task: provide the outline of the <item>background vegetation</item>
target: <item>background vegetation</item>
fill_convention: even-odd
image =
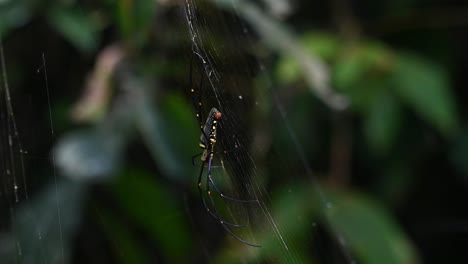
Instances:
[[[352,258],[361,263],[454,263],[463,253],[468,241],[466,199],[468,167],[468,136],[465,107],[466,91],[468,7],[461,1],[272,1],[193,1],[204,18],[197,25],[210,45],[200,47],[220,51],[224,92],[230,105],[238,82],[244,88],[242,96],[266,106],[259,111],[247,106],[241,115],[246,147],[252,152],[261,173],[269,208],[294,250],[293,258],[277,248],[277,240],[253,228],[255,238],[265,245],[262,249],[250,248],[232,239],[206,214],[195,187],[198,168],[191,163],[191,156],[198,153],[199,134],[190,95],[190,64],[194,65],[195,80],[202,76],[202,67],[192,56],[192,45],[182,1],[159,0],[69,1],[0,0],[0,33],[6,65],[2,65],[1,139],[0,258],[7,263],[147,263],[265,262],[344,263]],[[277,109],[282,106],[304,154],[307,166],[298,158],[293,137],[286,126],[277,124],[283,112]],[[326,205],[318,200],[317,189],[326,196]],[[228,35],[218,21],[231,25]],[[254,68],[249,75],[240,70],[245,66]],[[319,210],[320,205],[333,206],[331,210]],[[309,165],[313,172],[313,181],[307,171]],[[11,92],[11,110],[7,89]],[[265,219],[256,219],[259,226]]]

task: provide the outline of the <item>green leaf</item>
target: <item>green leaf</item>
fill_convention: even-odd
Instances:
[[[280,192],[273,198],[272,205],[273,205],[272,212],[277,223],[288,236],[294,238],[294,241],[300,241],[304,242],[309,236],[307,232],[304,232],[304,227],[310,227],[309,223],[312,222],[312,208],[315,203],[308,203],[306,208],[300,201],[306,200],[310,200],[311,196],[309,193],[309,185],[293,185],[278,191]],[[264,247],[267,248],[273,247],[276,251],[271,253],[274,253],[282,247],[275,234],[268,231],[264,233],[265,238],[262,241]]]
[[[446,71],[438,65],[422,58],[411,54],[400,54],[395,71],[393,75],[392,82],[396,93],[401,97],[403,101],[425,120],[431,124],[447,136],[452,135],[459,127],[455,103]]]
[[[194,168],[191,163],[190,159],[199,149],[195,150],[198,145],[196,135],[198,134],[195,126],[187,122],[190,118],[194,123],[196,119],[187,104],[169,97],[164,105],[158,106],[152,101],[151,95],[146,88],[148,84],[143,84],[139,87],[134,83],[132,89],[141,89],[140,96],[136,99],[138,102],[135,106],[135,115],[137,128],[152,155],[154,160],[166,176],[176,177],[180,180],[185,181],[187,176],[192,172]],[[182,136],[181,131],[188,132]],[[174,107],[179,108],[176,112]],[[184,141],[187,144],[183,145]],[[180,166],[184,164],[187,166]]]
[[[199,153],[200,149],[198,145],[200,132],[199,125],[193,109],[193,106],[188,104],[186,100],[177,94],[168,93],[164,98],[163,102],[160,105],[160,110],[168,140],[177,154],[179,154],[175,156],[181,159],[177,160],[178,164],[186,164],[184,172],[189,173],[193,170],[193,165],[187,158]],[[184,176],[178,180],[187,180],[186,176]],[[174,175],[175,178],[181,175]]]
[[[335,86],[339,91],[356,90],[361,90],[361,83],[370,78],[376,79],[382,82],[389,70],[390,70],[393,63],[393,57],[388,49],[379,43],[375,42],[362,42],[350,47],[343,51],[341,55],[337,57],[335,67],[333,67],[333,78]]]
[[[333,35],[319,32],[315,32],[313,33],[307,33],[301,37],[300,42],[305,48],[308,51],[312,54],[316,55],[326,60],[332,60],[336,55],[338,47],[338,41]],[[295,59],[289,56],[282,56],[278,62],[277,75],[281,81],[286,82],[296,81],[301,78],[302,74],[302,69],[301,71],[300,66]]]
[[[141,43],[144,39],[145,32],[149,29],[153,21],[153,17],[155,13],[156,7],[156,1],[152,0],[120,0],[115,2],[117,21],[123,36],[129,39],[133,38],[137,38],[137,41]]]
[[[301,72],[298,64],[293,58],[284,56],[282,57],[281,57],[278,63],[277,70],[277,75],[280,81],[287,83],[299,80],[301,76]]]
[[[316,225],[313,221],[316,216],[318,219],[318,207],[317,200],[310,188],[309,184],[286,186],[276,192],[272,200],[272,213],[275,227],[266,219],[262,219],[265,223],[251,230],[256,232],[257,243],[261,244],[262,248],[255,248],[242,246],[235,248],[227,248],[220,253],[213,263],[254,263],[261,259],[266,263],[290,263],[292,255],[297,263],[316,263],[313,258],[309,255],[310,250],[311,236]],[[281,231],[282,238],[278,239],[278,231],[273,228],[279,227]],[[289,246],[285,251],[282,240]]]
[[[382,91],[386,89],[386,85],[385,81],[381,78],[375,77],[367,77],[369,78],[358,79],[352,86],[348,87],[346,91],[342,92],[349,97],[351,102],[350,109],[365,115],[373,105],[376,98]]]
[[[302,36],[300,41],[303,46],[309,51],[325,60],[329,61],[333,60],[336,56],[339,50],[340,44],[338,40],[335,35],[322,32],[311,32]]]
[[[353,84],[365,76],[362,76],[367,72],[369,65],[364,61],[362,57],[362,53],[356,50],[349,53],[339,58],[336,64],[333,68],[333,80],[337,90],[342,91],[350,90],[354,87],[358,89],[360,88]]]
[[[97,48],[98,40],[98,35],[96,31],[96,26],[89,14],[77,9],[69,9],[57,8],[49,12],[47,17],[51,25],[58,31],[73,45],[82,52],[91,52]]]
[[[418,257],[411,243],[383,206],[371,200],[367,197],[355,194],[347,193],[334,193],[330,195],[332,202],[332,206],[328,209],[326,215],[330,226],[337,234],[342,235],[346,243],[360,262],[367,264],[386,264],[409,263],[418,263]]]
[[[158,244],[166,255],[167,262],[174,263],[181,263],[190,251],[192,243],[188,228],[186,221],[186,217],[180,205],[176,203],[174,197],[153,177],[143,171],[131,170],[124,173],[113,187],[122,206],[128,211],[129,215],[145,229]]]
[[[374,152],[381,154],[388,152],[395,141],[396,137],[401,125],[401,109],[396,98],[388,92],[382,91],[375,96],[368,109],[366,112],[366,117],[364,121],[364,131],[369,145]]]

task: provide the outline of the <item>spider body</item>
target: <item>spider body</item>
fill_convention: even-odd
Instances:
[[[209,152],[213,155],[214,150],[214,146],[216,142],[216,129],[218,124],[218,120],[220,120],[222,116],[221,112],[215,108],[212,108],[208,115],[207,119],[204,125],[200,127],[202,131],[200,137],[200,141],[199,146],[204,150],[201,156],[201,159],[203,162],[206,161]]]
[[[217,141],[217,128],[223,114],[217,109],[212,107],[204,123],[202,122],[201,111],[202,103],[200,93],[198,96],[198,102],[195,101],[195,89],[191,89],[192,97],[196,106],[196,116],[199,123],[201,132],[199,146],[203,151],[201,155],[194,156],[193,158],[200,156],[201,162],[202,162],[198,179],[197,186],[205,208],[210,215],[217,220],[226,231],[237,240],[247,245],[255,247],[261,247],[260,245],[254,244],[246,241],[242,239],[231,230],[228,226],[233,227],[244,227],[241,225],[224,220],[219,214],[212,196],[211,188],[213,188],[216,194],[223,198],[234,202],[249,203],[253,202],[258,203],[258,200],[243,200],[234,198],[224,195],[216,185],[211,175],[211,170],[216,166],[213,166],[213,160],[215,157],[215,145]],[[205,188],[203,188],[202,177],[206,175],[206,183]],[[206,193],[208,200],[204,197]],[[206,174],[204,173],[206,167]]]

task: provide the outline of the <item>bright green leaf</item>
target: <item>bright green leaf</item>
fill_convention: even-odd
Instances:
[[[376,70],[384,72],[391,70],[394,63],[394,59],[393,52],[386,46],[379,42],[374,42],[370,41],[365,43],[365,46],[363,50],[363,55],[366,61],[372,66],[372,70]]]
[[[277,71],[277,75],[279,79],[283,82],[291,82],[296,81],[300,79],[301,73],[299,66],[295,60],[289,57],[282,57],[278,63]]]
[[[353,85],[358,81],[364,77],[365,73],[369,70],[369,66],[365,60],[363,59],[362,54],[358,49],[353,52],[351,52],[342,57],[339,58],[336,64],[333,68],[333,75],[334,83],[336,87],[339,91],[344,91],[349,90],[354,88],[359,89],[356,85]]]
[[[304,46],[306,50],[326,60],[332,60],[336,55],[338,47],[338,42],[336,38],[331,34],[321,33],[316,32],[314,33],[308,33],[301,37],[300,43]],[[278,63],[277,72],[280,80],[286,82],[296,81],[302,77],[302,71],[296,60],[294,58],[283,56]]]
[[[308,33],[301,37],[301,43],[307,50],[316,55],[328,61],[332,60],[336,57],[339,46],[340,48],[339,42],[335,35],[329,34],[322,32],[312,32]]]

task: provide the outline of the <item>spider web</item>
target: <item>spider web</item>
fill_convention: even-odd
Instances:
[[[304,240],[317,251],[321,250],[321,242],[311,236],[319,237],[315,220],[307,217],[306,208],[293,209],[285,215],[288,219],[282,219],[284,215],[271,207],[272,203],[277,194],[267,190],[266,184],[275,168],[288,175],[275,175],[280,179],[285,178],[292,201],[304,191],[314,193],[306,196],[312,198],[322,215],[333,208],[333,204],[323,192],[314,174],[295,130],[288,122],[288,112],[284,106],[284,101],[276,91],[269,75],[268,60],[260,59],[259,35],[248,23],[241,19],[240,9],[245,8],[243,1],[199,1],[185,0],[184,5],[186,18],[191,39],[192,54],[201,69],[198,74],[204,75],[207,80],[201,89],[205,99],[203,113],[207,113],[212,106],[222,111],[223,116],[218,133],[221,148],[226,154],[218,159],[223,159],[226,168],[221,174],[212,176],[217,180],[225,180],[237,196],[252,197],[259,200],[259,204],[246,207],[245,203],[235,207],[229,202],[225,203],[232,217],[236,219],[249,217],[248,234],[245,240],[253,239],[265,244],[266,250],[273,248],[285,263],[298,263],[306,261],[307,257],[301,256],[300,252],[304,245],[297,241],[294,232],[291,232],[291,225],[310,226],[310,237]],[[336,232],[332,232],[334,243],[346,264],[355,262],[349,253],[345,239]],[[274,141],[275,131],[284,131],[287,142],[287,147]],[[293,183],[304,175],[311,183],[307,191]],[[328,103],[342,106],[345,101],[335,98]],[[265,113],[272,112],[275,116],[273,121]],[[278,165],[267,164],[269,160],[279,161]],[[224,8],[219,10],[214,3]],[[248,10],[253,13],[259,10]]]
[[[38,124],[33,121],[44,117],[38,117],[43,111],[34,111],[34,106],[39,102],[34,99],[16,91],[16,97],[12,96],[8,76],[8,62],[6,58],[2,40],[0,36],[1,83],[0,88],[0,167],[2,183],[2,188],[0,192],[0,203],[3,210],[0,231],[0,258],[6,263],[65,263],[70,261],[70,243],[68,235],[73,233],[79,221],[73,215],[80,210],[80,199],[84,193],[81,185],[58,177],[54,166],[55,158],[47,153],[30,152],[27,146],[34,145],[34,149],[42,149],[36,146],[42,143],[37,138],[50,144],[49,140],[55,140],[46,63],[46,56],[43,52],[37,64],[36,75],[37,80],[42,83],[44,89],[39,92],[41,104],[47,105],[49,129],[45,131],[32,129],[27,130],[23,127],[35,128]],[[31,186],[36,189],[38,185],[45,184],[41,181],[52,181],[41,191],[30,194],[28,190]],[[35,167],[43,169],[30,170]],[[69,206],[63,207],[66,202]],[[45,175],[52,177],[39,177]],[[41,260],[36,259],[40,256]]]
[[[183,4],[190,37],[191,55],[194,67],[193,86],[200,86],[203,100],[202,114],[204,119],[212,106],[218,109],[224,114],[220,123],[214,165],[212,174],[217,184],[227,195],[241,199],[257,199],[260,203],[250,204],[232,202],[216,198],[215,203],[220,206],[220,212],[227,220],[246,226],[232,230],[235,234],[249,242],[262,244],[262,248],[244,257],[245,262],[259,262],[263,260],[262,251],[268,251],[272,262],[279,260],[285,263],[309,262],[306,256],[301,255],[305,248],[312,248],[316,251],[322,251],[321,241],[315,238],[319,224],[305,212],[311,208],[296,207],[305,203],[296,203],[299,199],[310,198],[311,207],[318,206],[322,211],[333,210],[333,204],[327,199],[303,153],[303,148],[296,136],[297,131],[288,123],[289,116],[283,100],[275,90],[269,75],[269,63],[258,55],[263,53],[258,45],[259,37],[241,17],[238,12],[240,4],[234,1],[223,11],[208,1],[186,0]],[[46,56],[42,53],[42,60],[38,62],[38,82],[43,83],[42,98],[48,105],[50,125],[50,131],[27,131],[22,129],[14,110],[7,76],[8,65],[0,41],[1,71],[1,140],[0,144],[2,180],[1,201],[8,213],[2,215],[2,223],[10,223],[1,227],[2,234],[10,234],[8,238],[0,236],[0,257],[7,255],[6,263],[36,263],[32,256],[43,256],[42,263],[66,263],[70,261],[71,240],[79,220],[74,218],[80,210],[80,202],[85,192],[82,184],[57,179],[54,165],[55,157],[45,153],[27,153],[20,133],[40,133],[40,139],[55,139],[49,95]],[[33,195],[38,198],[29,200],[28,186],[37,174],[25,170],[25,160],[30,163],[40,162],[42,166],[49,164],[49,171],[45,172],[53,182],[46,190]],[[338,242],[341,253],[346,255],[346,241],[334,233],[334,239]],[[305,239],[297,240],[301,230],[294,232],[295,226],[309,226]],[[311,184],[306,188],[295,184],[300,177],[309,179]],[[281,144],[273,138],[278,131],[284,131],[285,144]],[[200,236],[200,240],[206,249],[212,248],[213,242]],[[246,248],[240,242],[232,239],[233,248]],[[284,183],[288,188],[270,189],[269,185],[280,185]],[[26,97],[21,95],[19,105],[24,107]],[[346,262],[353,262],[352,257],[346,256]],[[218,226],[220,236],[224,230]],[[278,196],[286,200],[278,202]],[[287,204],[273,208],[275,204]],[[24,120],[33,120],[32,115]],[[287,190],[289,195],[284,195],[283,190]],[[292,208],[285,212],[281,208]],[[278,162],[271,165],[271,160]],[[273,180],[282,181],[276,184]]]

